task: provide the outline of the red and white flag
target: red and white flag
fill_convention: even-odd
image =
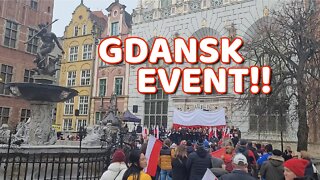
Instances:
[[[218,138],[217,133],[217,128],[215,126],[214,133],[215,138]]]
[[[230,129],[226,127],[225,127],[224,131],[224,135],[223,138],[230,138],[230,134],[229,136],[230,132]]]
[[[160,154],[160,153],[162,146],[162,142],[154,137],[150,135],[146,151],[147,165],[145,172],[151,176],[155,176],[156,174],[157,169],[158,161]]]
[[[159,139],[159,126],[157,125],[155,129],[155,133],[154,134],[157,139]]]
[[[144,139],[146,139],[149,133],[148,130],[147,126],[146,128],[145,126],[142,132],[142,135]]]
[[[213,129],[211,128],[209,129],[208,140],[210,140],[212,138],[213,134]]]
[[[202,179],[203,180],[218,180],[218,178],[212,173],[210,169],[207,169],[207,170]]]

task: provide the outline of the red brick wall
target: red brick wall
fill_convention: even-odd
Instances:
[[[24,74],[24,69],[31,69],[35,67],[33,60],[35,57],[34,55],[26,52],[27,45],[23,43],[27,40],[28,32],[28,28],[37,28],[39,23],[46,23],[52,21],[52,14],[53,10],[54,0],[44,0],[38,1],[38,10],[33,10],[30,6],[31,0],[19,0],[17,1],[0,1],[0,68],[2,64],[13,66],[13,75],[12,82],[23,82]],[[6,107],[10,108],[9,126],[12,127],[16,126],[20,119],[20,115],[21,109],[29,109],[30,104],[26,101],[10,96],[0,95],[0,107]],[[3,46],[4,40],[4,33],[6,22],[6,20],[10,20],[19,24],[18,31],[18,40],[15,49],[9,48]],[[50,12],[47,10],[50,9]]]

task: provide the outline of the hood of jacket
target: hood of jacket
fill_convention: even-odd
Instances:
[[[282,165],[283,163],[283,161],[281,161],[270,158],[269,160],[271,165],[275,167],[278,167]]]
[[[198,147],[196,151],[197,155],[202,158],[206,157],[208,153],[204,148],[205,147],[200,146],[202,147]]]
[[[111,163],[108,168],[108,171],[117,172],[119,172],[125,169],[127,169],[127,167],[125,163],[113,162],[115,163]]]
[[[247,148],[243,146],[239,146],[238,149],[239,154],[240,153],[244,153],[247,149]]]

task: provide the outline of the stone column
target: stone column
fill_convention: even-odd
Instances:
[[[44,145],[48,143],[49,141],[52,124],[51,113],[53,107],[53,103],[48,102],[44,102],[35,101],[31,102],[31,121],[29,127],[29,133],[28,144],[31,145]]]

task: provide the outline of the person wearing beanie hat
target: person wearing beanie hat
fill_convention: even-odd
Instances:
[[[186,166],[189,173],[189,179],[192,180],[202,180],[202,178],[206,172],[206,170],[212,168],[211,157],[211,155],[205,149],[203,145],[203,141],[201,140],[199,140],[199,142],[196,148],[196,151],[189,154]]]
[[[272,154],[266,162],[265,161],[261,167],[260,172],[262,179],[269,180],[283,180],[284,178],[283,170],[284,171],[283,165],[284,159],[282,156],[282,152],[279,150],[276,149],[272,151]]]
[[[116,150],[112,157],[112,163],[117,162],[125,162],[125,155],[123,151],[124,150]]]
[[[127,166],[125,162],[125,155],[123,151],[123,150],[120,149],[115,151],[112,157],[112,162],[109,166],[107,170],[107,171],[104,172],[100,179],[101,180],[122,180],[124,174],[127,169]]]
[[[304,177],[305,175],[305,170],[307,166],[309,163],[310,162],[304,159],[291,159],[283,163],[284,168],[284,172],[285,180],[294,180],[296,178],[300,177]]]

